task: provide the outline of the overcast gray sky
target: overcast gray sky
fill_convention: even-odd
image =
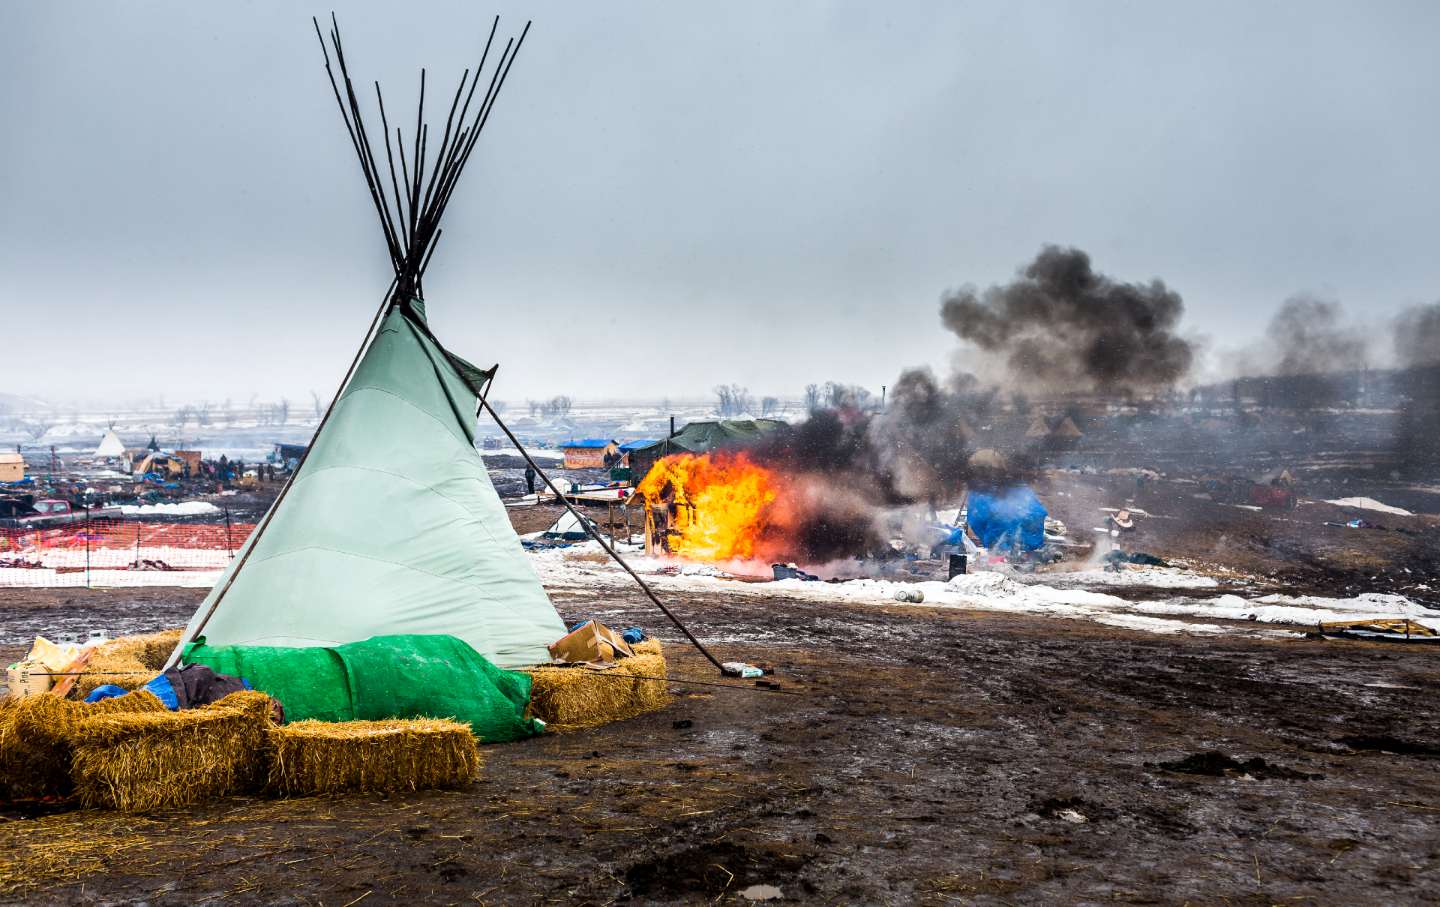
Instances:
[[[1127,281],[1161,277],[1185,297],[1188,329],[1225,348],[1256,336],[1280,300],[1300,290],[1332,295],[1369,319],[1440,297],[1435,158],[1440,142],[1440,5],[1432,2],[746,3],[336,3],[354,75],[382,80],[389,103],[410,108],[420,64],[447,85],[471,62],[496,11],[517,32],[527,14],[536,22],[451,207],[425,283],[433,326],[450,347],[475,362],[502,362],[497,396],[680,397],[733,381],[760,393],[797,394],[806,382],[839,379],[877,387],[911,364],[944,365],[956,342],[939,327],[938,300],[947,287],[1005,281],[1047,241],[1082,247],[1102,271]],[[0,391],[112,400],[168,388],[168,399],[330,392],[390,277],[379,229],[333,103],[308,15],[330,9],[291,2],[2,2],[0,28]]]

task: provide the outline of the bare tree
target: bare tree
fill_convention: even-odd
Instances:
[[[747,414],[753,410],[753,399],[747,389],[737,384],[717,385],[713,390],[717,398],[717,413],[722,418],[731,418]]]
[[[781,407],[781,403],[779,399],[773,396],[767,396],[762,398],[761,403],[761,413],[762,418],[767,418],[780,413]]]
[[[821,389],[819,385],[811,383],[805,386],[804,400],[807,413],[813,413],[817,411],[821,408]]]
[[[572,408],[572,400],[567,396],[559,395],[552,398],[545,404],[544,409],[545,414],[550,418],[557,419],[564,419],[568,417]]]
[[[285,398],[281,398],[275,409],[278,425],[285,426],[288,422],[290,411],[290,402]]]
[[[323,417],[324,407],[322,401],[318,393],[313,388],[310,392],[312,399],[312,404],[315,418],[317,422]]]

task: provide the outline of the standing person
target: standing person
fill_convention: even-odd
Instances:
[[[218,462],[218,477],[221,482],[228,482],[230,478],[228,457],[222,454]]]
[[[535,482],[537,475],[533,467],[528,464],[524,471],[524,476],[527,488],[527,494],[533,495],[535,492]]]

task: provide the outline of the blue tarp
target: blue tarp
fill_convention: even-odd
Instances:
[[[1018,485],[1007,489],[983,492],[971,491],[968,501],[968,523],[982,546],[990,549],[1011,547],[1018,544],[1023,550],[1036,550],[1044,545],[1044,526],[1047,510],[1028,485]]]

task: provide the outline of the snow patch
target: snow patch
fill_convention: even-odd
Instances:
[[[1412,512],[1385,504],[1369,497],[1351,497],[1341,499],[1327,500],[1326,503],[1337,506],[1369,510],[1399,516],[1413,516]]]
[[[142,505],[125,505],[120,508],[125,516],[145,515],[190,516],[217,514],[223,511],[212,503],[201,501],[185,501],[187,502],[150,504]]]

